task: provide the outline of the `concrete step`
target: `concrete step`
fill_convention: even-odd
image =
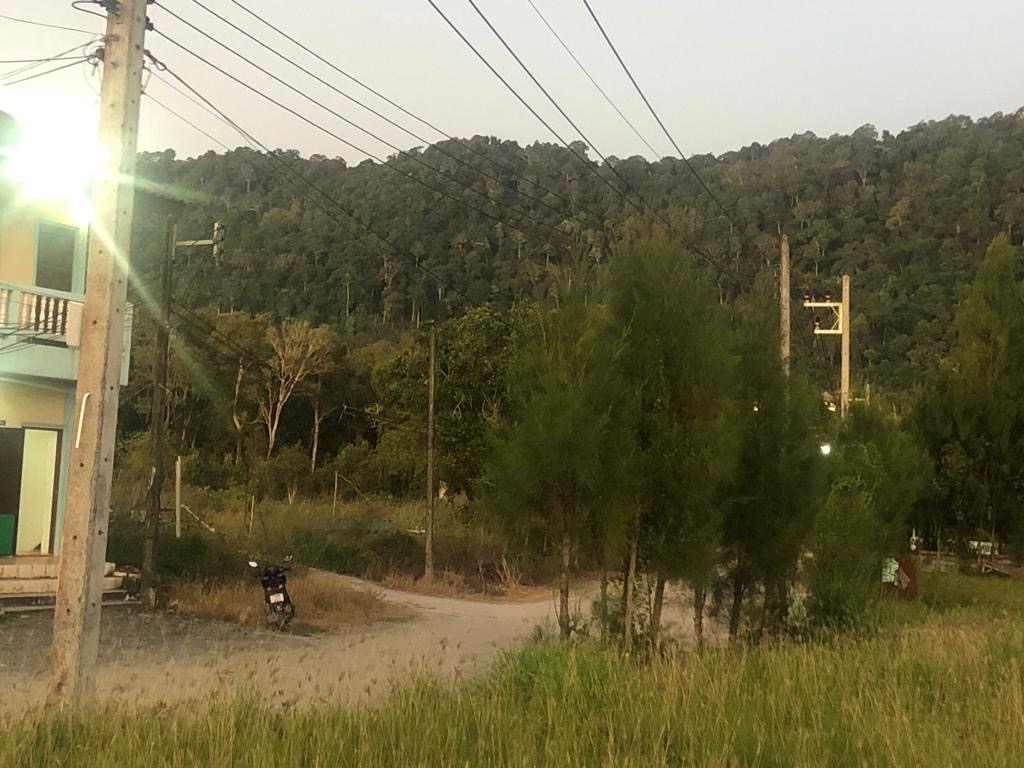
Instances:
[[[30,594],[47,594],[52,595],[56,593],[59,581],[55,578],[38,578],[0,578],[0,597],[7,595]],[[123,582],[123,578],[118,576],[104,576],[103,581],[103,587],[104,591],[121,589]]]
[[[12,578],[17,579],[57,578],[59,574],[59,560],[54,557],[16,557],[0,559],[0,580]],[[115,564],[107,562],[104,568],[104,575],[109,576],[113,574],[116,568]]]
[[[7,614],[49,610],[53,610],[55,602],[55,593],[23,593],[17,594],[0,595],[0,615]],[[133,605],[137,605],[138,601],[128,595],[124,589],[104,590],[102,601],[103,607],[113,607]]]

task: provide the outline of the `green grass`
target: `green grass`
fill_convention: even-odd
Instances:
[[[901,609],[900,622],[867,637],[838,636],[827,642],[767,645],[745,650],[715,649],[642,663],[589,641],[568,646],[552,641],[538,641],[503,659],[486,679],[449,687],[423,680],[402,685],[375,706],[283,709],[264,706],[254,697],[182,707],[137,710],[93,708],[76,717],[51,712],[12,722],[0,733],[0,766],[356,766],[838,766],[1020,766],[1024,757],[1024,585],[946,575],[924,579],[929,605]]]

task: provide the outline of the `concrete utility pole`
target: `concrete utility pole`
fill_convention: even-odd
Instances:
[[[781,236],[780,253],[780,321],[781,355],[782,366],[787,377],[790,371],[791,339],[790,256],[790,249],[788,236],[784,234]]]
[[[62,703],[79,703],[94,693],[107,536],[123,341],[124,309],[127,293],[126,269],[131,245],[135,168],[146,21],[147,0],[120,0],[107,15],[98,139],[104,162],[104,173],[92,183],[93,220],[88,251],[88,267],[75,404],[77,433],[73,436],[53,632],[51,667],[53,694]]]
[[[433,522],[435,506],[434,473],[435,456],[434,447],[435,415],[436,359],[436,325],[431,324],[430,333],[428,403],[427,446],[427,508],[425,542],[425,571],[424,578],[429,582],[433,580],[434,571],[433,562]]]
[[[164,461],[164,402],[168,375],[170,307],[172,292],[172,281],[171,274],[176,242],[176,224],[172,216],[168,216],[166,228],[166,248],[161,269],[160,305],[156,314],[156,336],[153,371],[153,384],[151,402],[150,435],[152,467],[152,480],[150,484],[141,575],[141,588],[150,607],[155,607],[157,603],[156,582],[156,555],[161,517],[162,486],[165,472]]]
[[[809,308],[824,308],[830,310],[832,317],[832,324],[824,327],[819,316],[814,318],[814,334],[819,335],[841,335],[840,409],[841,416],[845,417],[848,411],[850,400],[850,336],[851,332],[850,295],[850,276],[845,273],[842,277],[842,300],[838,302],[832,300],[831,293],[826,293],[824,301],[813,299],[809,293],[805,294],[804,307]]]
[[[851,338],[850,307],[850,277],[847,273],[842,278],[842,319],[843,317],[841,344],[841,387],[840,410],[842,417],[846,416],[849,408],[850,398],[850,342]]]

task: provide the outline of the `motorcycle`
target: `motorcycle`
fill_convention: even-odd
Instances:
[[[287,566],[292,562],[292,556],[288,555],[284,560],[282,565],[271,564],[261,569],[259,563],[251,559],[248,564],[258,575],[264,594],[264,599],[267,623],[283,631],[295,616],[295,608],[288,593],[286,572],[291,569]]]

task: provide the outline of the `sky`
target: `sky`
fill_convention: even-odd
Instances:
[[[591,0],[591,6],[685,154],[720,153],[808,130],[822,136],[850,132],[867,123],[896,132],[918,122],[958,114],[980,116],[1017,110],[1024,102],[1024,47],[1018,39],[1024,24],[1024,3],[1019,0],[814,0]],[[392,109],[274,33],[239,7],[249,8],[347,72],[455,136],[491,135],[526,143],[555,139],[490,73],[425,0],[291,0],[198,0],[344,91],[376,107],[431,142],[440,136]],[[209,15],[195,0],[161,0],[148,11],[157,31],[147,33],[147,49],[264,144],[359,162],[367,155],[274,106],[193,58],[186,50],[201,55],[354,144],[383,158],[395,151],[272,80],[172,17],[163,5],[349,119],[404,150],[425,143],[371,115]],[[477,4],[590,140],[591,155],[653,156],[577,68],[526,0],[476,0]],[[675,153],[623,73],[580,0],[532,0],[618,106],[661,155]],[[77,64],[67,70],[0,88],[0,110],[52,120],[61,130],[80,135],[94,131],[99,79],[89,66]],[[568,141],[579,137],[507,54],[466,0],[434,0],[487,58]],[[143,100],[139,149],[156,151],[172,147],[183,158],[221,147],[150,99]],[[91,41],[89,35],[33,26],[0,17],[0,60],[39,59]],[[69,0],[0,0],[0,14],[102,33],[103,19],[73,10]],[[146,92],[230,148],[245,143],[234,131],[153,76]],[[0,63],[0,73],[19,66]]]

